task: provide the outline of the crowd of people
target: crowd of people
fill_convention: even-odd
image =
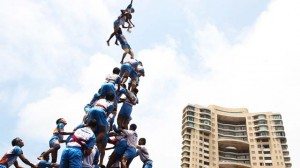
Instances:
[[[126,9],[122,10],[120,15],[114,23],[114,30],[107,41],[108,46],[111,40],[115,35],[116,39],[115,44],[119,46],[119,42],[124,52],[122,56],[120,67],[113,67],[112,74],[108,75],[98,91],[94,95],[91,100],[84,108],[85,113],[82,122],[73,130],[68,132],[63,129],[68,122],[63,118],[56,119],[56,126],[49,142],[49,148],[44,151],[36,158],[40,161],[36,164],[28,160],[24,155],[22,149],[24,143],[21,138],[14,138],[11,143],[13,147],[7,152],[3,156],[0,161],[0,168],[7,168],[13,165],[17,168],[21,168],[20,167],[16,158],[20,158],[22,162],[31,167],[36,168],[51,168],[49,167],[60,168],[128,168],[135,157],[139,156],[143,164],[143,168],[152,168],[152,161],[149,156],[146,146],[146,138],[138,138],[137,129],[137,125],[131,122],[133,120],[132,115],[133,107],[138,104],[138,88],[141,77],[145,76],[145,71],[142,62],[136,59],[131,48],[122,32],[122,28],[126,29],[129,33],[134,26],[131,20],[135,10],[132,6],[132,0]],[[61,143],[65,143],[66,145],[62,152],[61,157],[59,162],[57,161],[58,153],[61,147]],[[113,150],[105,165],[104,158],[106,150]],[[128,53],[131,58],[125,59]],[[107,144],[112,144],[113,147],[107,147]],[[121,107],[117,108],[120,103]]]

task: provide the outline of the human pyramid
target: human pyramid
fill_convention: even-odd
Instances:
[[[138,125],[131,123],[129,127],[129,124],[132,119],[131,115],[133,106],[138,103],[137,95],[138,91],[137,87],[139,83],[139,78],[145,74],[142,62],[134,58],[134,54],[124,35],[120,26],[130,32],[134,25],[131,20],[134,10],[131,2],[126,9],[121,10],[121,14],[114,23],[114,31],[106,42],[109,46],[110,41],[115,35],[116,39],[115,44],[120,43],[124,53],[121,60],[121,68],[114,67],[112,74],[108,75],[101,87],[93,97],[89,104],[84,107],[85,114],[82,123],[77,126],[73,131],[67,132],[63,130],[67,122],[63,117],[56,120],[56,127],[49,142],[49,149],[43,152],[38,158],[39,162],[35,164],[26,159],[21,148],[25,145],[21,138],[15,138],[11,141],[13,148],[7,152],[5,154],[0,161],[0,168],[7,168],[13,165],[18,168],[21,168],[18,163],[17,158],[19,157],[25,164],[35,168],[92,168],[129,168],[130,164],[135,157],[138,155],[143,163],[143,168],[152,168],[152,161],[145,146],[146,142],[145,138],[138,139],[136,131]],[[59,164],[57,163],[57,154],[60,147],[60,143],[66,143],[66,148],[63,150]],[[103,161],[105,154],[105,150],[114,149],[108,160],[105,167]],[[129,60],[123,61],[127,54],[131,55]],[[110,148],[106,148],[108,142],[114,146]],[[122,105],[118,113],[117,107],[120,102]],[[117,116],[117,123],[115,126],[115,118]],[[69,135],[65,139],[64,135]],[[126,22],[129,25],[125,26]],[[49,161],[51,155],[51,162]]]

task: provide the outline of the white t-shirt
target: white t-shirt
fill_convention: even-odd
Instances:
[[[95,159],[98,163],[99,159],[99,151],[96,145],[95,145],[92,150],[92,153],[88,156],[84,157],[83,162],[82,164],[83,168],[91,168],[95,167],[94,163]]]
[[[139,155],[142,162],[145,162],[146,160],[150,160],[148,151],[144,145],[140,145],[141,149],[140,148],[137,152]]]
[[[134,147],[137,145],[138,137],[137,133],[135,131],[131,130],[124,130],[125,136],[126,134],[127,143],[129,146]]]
[[[118,79],[119,77],[120,79],[119,75],[115,74],[110,74],[108,75],[107,75],[105,80],[107,81],[105,82],[109,82],[116,83],[116,82]]]

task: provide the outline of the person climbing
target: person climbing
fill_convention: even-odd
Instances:
[[[49,145],[50,149],[46,150],[48,151],[43,152],[43,154],[38,157],[38,160],[46,160],[42,157],[47,157],[50,153],[52,158],[51,163],[56,163],[57,161],[57,156],[58,150],[61,148],[60,143],[64,143],[66,141],[63,139],[63,135],[70,135],[74,133],[75,132],[65,132],[64,129],[65,125],[67,125],[67,123],[65,119],[64,118],[60,118],[56,120],[56,127],[53,132],[53,136],[51,138],[49,142]]]
[[[123,129],[121,129],[122,133],[124,133],[126,137],[127,142],[127,146],[125,151],[121,159],[121,168],[129,168],[129,166],[132,160],[133,160],[136,155],[136,149],[138,136],[136,132],[137,126],[136,124],[131,124],[129,130]]]
[[[132,106],[137,104],[138,102],[137,94],[139,89],[135,88],[131,91],[127,91],[126,95],[126,99],[122,101],[124,102],[123,103],[117,117],[117,123],[119,128],[128,129],[128,125],[131,119],[132,107]]]
[[[107,118],[113,110],[114,108],[113,102],[114,98],[115,97],[107,96],[106,99],[101,99],[95,102],[95,105],[87,110],[87,122],[94,120],[96,121],[96,128],[94,132],[96,136],[97,140],[96,142],[97,146],[100,151],[100,159],[99,166],[101,166],[103,165],[103,161],[105,154],[105,148],[107,144],[108,138],[109,125],[107,119]]]
[[[93,97],[89,104],[86,105],[85,108],[90,107],[92,107],[96,101],[107,96],[112,96],[116,97],[116,87],[118,91],[118,89],[121,82],[121,79],[119,75],[120,73],[120,69],[117,67],[116,66],[113,70],[113,73],[106,76],[105,81],[105,83],[101,85],[100,89],[98,91]]]
[[[18,138],[14,138],[11,143],[13,147],[12,149],[5,153],[5,155],[1,158],[0,163],[0,168],[7,168],[13,165],[17,168],[22,167],[20,166],[19,165],[17,160],[18,156],[22,161],[24,163],[27,165],[31,166],[33,168],[37,168],[37,166],[32,163],[25,157],[21,148],[24,146],[24,142],[20,138],[16,137]]]

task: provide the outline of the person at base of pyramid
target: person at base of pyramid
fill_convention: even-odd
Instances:
[[[100,163],[99,161],[100,166],[102,166],[104,157],[105,155],[105,148],[107,144],[108,138],[109,125],[107,121],[107,115],[108,117],[112,111],[113,113],[114,106],[112,101],[114,100],[114,96],[110,96],[108,95],[107,94],[106,99],[101,99],[95,102],[95,106],[94,106],[90,108],[86,109],[87,113],[87,122],[94,120],[96,121],[97,128],[94,132],[96,136],[97,140],[97,146],[100,151]]]
[[[119,28],[116,34],[116,41],[115,43],[117,46],[119,41],[121,45],[121,47],[124,51],[122,58],[120,62],[122,64],[123,64],[124,58],[125,58],[127,54],[129,54],[131,59],[134,59],[134,54],[130,46],[125,37],[122,33],[122,32],[121,28]]]
[[[116,86],[119,90],[119,86],[121,81],[120,75],[119,77],[120,69],[117,67],[115,67],[112,72],[114,72],[113,73],[106,76],[106,81],[101,87],[98,91],[93,97],[89,104],[87,104],[85,108],[93,106],[96,101],[102,98],[104,98],[108,95],[114,96],[115,98],[116,94]]]
[[[136,124],[131,124],[129,128],[129,130],[123,129],[121,129],[122,133],[124,133],[127,141],[127,146],[125,151],[121,159],[121,168],[129,168],[131,162],[134,158],[136,155],[136,149],[138,136],[136,132],[137,127]]]
[[[82,160],[84,156],[87,156],[91,154],[94,146],[96,143],[96,138],[94,133],[94,129],[95,131],[97,125],[95,120],[90,120],[89,122],[88,120],[86,127],[80,128],[76,130],[70,139],[62,153],[60,163],[60,168],[82,168]]]
[[[152,168],[152,163],[153,163],[151,159],[149,158],[149,154],[147,148],[145,147],[146,141],[146,139],[144,138],[140,138],[138,142],[138,145],[135,147],[138,149],[137,152],[137,156],[140,156],[141,161],[143,162],[143,167],[141,168]]]
[[[129,130],[123,129],[121,129],[122,134],[124,137],[117,141],[116,146],[115,144],[114,150],[110,157],[108,162],[106,168],[112,168],[112,166],[115,162],[120,161],[121,161],[121,167],[124,168],[128,168],[131,162],[136,156],[136,150],[135,146],[137,145],[137,134],[135,131],[137,127],[135,124],[131,124]]]
[[[64,128],[67,123],[65,119],[64,118],[60,118],[56,120],[56,127],[53,132],[53,136],[51,138],[49,142],[49,145],[50,149],[46,150],[48,151],[42,152],[44,153],[37,158],[40,160],[44,160],[45,155],[47,157],[50,153],[51,155],[51,161],[52,163],[56,163],[57,161],[57,156],[58,150],[61,148],[60,143],[64,143],[66,141],[63,139],[63,135],[70,135],[74,133],[75,132],[66,132],[65,133]]]
[[[49,162],[49,155],[45,155],[43,158],[43,160],[40,160],[38,164],[37,165],[38,168],[58,168],[59,166],[59,164],[55,163],[53,163]],[[42,155],[45,153],[43,152],[41,155]]]
[[[21,148],[24,146],[24,142],[19,138],[14,138],[11,143],[13,147],[13,148],[6,153],[5,154],[1,159],[0,162],[0,168],[7,168],[13,165],[17,168],[22,167],[20,166],[19,165],[17,160],[18,156],[22,161],[24,163],[27,165],[31,166],[33,168],[37,168],[37,166],[32,163],[25,157]]]
[[[135,88],[131,91],[127,91],[126,98],[123,102],[122,106],[118,114],[117,121],[118,126],[119,128],[128,129],[128,125],[131,119],[132,106],[137,104],[138,102],[137,94],[139,89]]]
[[[90,155],[84,157],[82,165],[82,168],[100,168],[98,167],[99,157],[99,151],[96,145],[95,144]]]

